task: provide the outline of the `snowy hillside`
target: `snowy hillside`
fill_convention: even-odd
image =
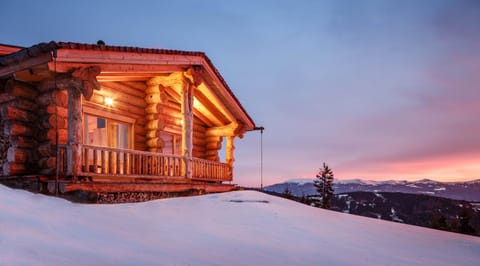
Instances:
[[[0,265],[477,265],[480,260],[480,238],[438,231],[318,209],[287,200],[252,191],[242,191],[185,198],[176,198],[133,204],[105,205],[88,205],[74,204],[63,200],[0,186]]]

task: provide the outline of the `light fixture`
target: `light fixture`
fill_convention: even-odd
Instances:
[[[104,103],[105,105],[110,107],[113,106],[113,99],[110,97],[105,97],[104,99]]]

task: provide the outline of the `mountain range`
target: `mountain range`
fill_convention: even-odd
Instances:
[[[480,202],[480,179],[463,182],[441,182],[428,179],[423,179],[415,181],[368,181],[357,179],[351,180],[335,180],[333,187],[334,187],[335,194],[339,194],[353,192],[397,192],[415,194],[422,194],[459,200],[464,200],[474,202]],[[313,179],[292,179],[285,182],[264,187],[265,190],[279,193],[283,193],[288,188],[291,194],[298,197],[317,194],[316,190],[313,184]]]

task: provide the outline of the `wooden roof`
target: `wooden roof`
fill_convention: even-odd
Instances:
[[[85,65],[97,65],[101,66],[102,71],[97,80],[106,82],[111,81],[146,81],[155,76],[168,74],[174,71],[184,71],[193,66],[198,66],[202,68],[205,81],[220,97],[223,103],[227,103],[239,119],[244,123],[247,130],[252,130],[255,126],[253,121],[236,97],[213,63],[203,52],[119,46],[102,45],[67,42],[52,42],[42,43],[23,49],[12,47],[4,51],[11,51],[15,52],[0,57],[0,79],[13,75],[22,76],[18,72],[23,70],[23,76],[31,75],[32,81],[38,81],[40,74],[35,75],[30,73],[42,73],[47,76],[54,68],[58,72],[68,72],[74,67]],[[56,63],[53,67],[53,55],[56,55]]]

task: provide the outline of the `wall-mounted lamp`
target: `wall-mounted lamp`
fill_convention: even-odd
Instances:
[[[104,100],[104,104],[109,107],[113,106],[113,99],[110,97],[105,97]]]

